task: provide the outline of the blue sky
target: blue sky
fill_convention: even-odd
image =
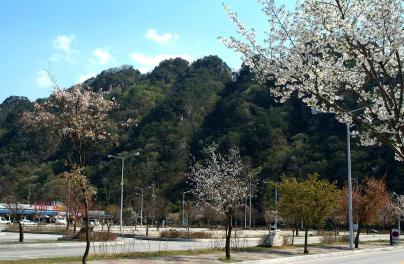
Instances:
[[[26,96],[31,100],[48,96],[51,90],[51,85],[47,72],[50,71],[61,87],[67,87],[99,73],[103,70],[125,64],[132,65],[143,72],[151,71],[162,59],[179,56],[189,60],[194,60],[212,54],[219,56],[235,70],[241,65],[240,55],[226,48],[217,40],[217,36],[235,36],[237,31],[223,9],[222,2],[238,13],[241,20],[250,27],[264,30],[266,25],[264,17],[256,0],[100,0],[88,0],[84,1],[74,0],[64,1],[42,0],[33,1],[25,0],[3,0],[0,4],[1,15],[0,20],[0,75],[2,80],[0,91],[0,102],[12,95]],[[282,1],[290,7],[293,1]]]

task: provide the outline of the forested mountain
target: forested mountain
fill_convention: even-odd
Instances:
[[[115,141],[93,147],[88,152],[88,165],[85,171],[98,190],[94,207],[103,208],[108,204],[117,203],[120,193],[121,162],[107,158],[107,154],[122,155],[138,151],[142,154],[125,161],[125,191],[126,205],[136,203],[138,198],[134,194],[134,187],[144,187],[155,183],[157,205],[170,211],[179,211],[182,192],[187,189],[185,175],[193,157],[202,158],[202,147],[218,141],[223,149],[233,146],[239,146],[243,159],[253,168],[261,167],[258,177],[258,188],[254,204],[261,211],[271,195],[271,191],[263,182],[269,180],[278,180],[283,175],[305,178],[309,173],[316,172],[341,186],[345,184],[346,174],[346,127],[335,120],[332,115],[325,114],[315,115],[295,97],[285,104],[278,104],[269,95],[270,84],[265,87],[257,84],[252,73],[245,67],[235,74],[218,56],[209,56],[191,63],[179,58],[164,61],[150,73],[142,74],[128,65],[107,70],[83,83],[94,90],[105,93],[108,98],[115,98],[120,107],[111,114],[118,130]],[[19,196],[23,202],[27,200],[30,188],[30,201],[42,201],[64,199],[66,185],[58,175],[64,169],[61,151],[46,131],[28,132],[22,126],[18,118],[22,112],[32,109],[33,103],[23,97],[9,97],[0,106],[0,199],[11,194]],[[390,189],[400,193],[404,192],[404,169],[402,165],[394,161],[392,153],[384,146],[360,147],[354,139],[352,149],[353,179],[359,181],[366,176],[386,177]]]

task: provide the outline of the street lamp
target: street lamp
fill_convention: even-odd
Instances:
[[[139,193],[134,193],[137,195],[141,196],[141,201],[140,216],[140,227],[144,226],[143,225],[143,210],[144,194],[144,188],[140,188],[135,186],[134,188],[139,190],[141,191],[140,195]]]
[[[278,212],[277,208],[278,196],[278,192],[277,187],[278,183],[276,182],[267,181],[263,181],[263,183],[270,183],[275,184],[275,209],[276,207],[275,214],[275,220],[274,227],[276,231],[278,228]]]
[[[185,195],[186,193],[190,193],[190,191],[185,191],[184,193],[183,191],[182,200],[182,225],[185,226]]]
[[[347,153],[348,175],[348,208],[349,212],[348,216],[349,220],[349,249],[352,250],[354,249],[353,244],[353,221],[352,194],[352,186],[351,165],[351,152],[350,141],[351,135],[350,130],[350,126],[347,122],[346,124],[347,138]],[[367,107],[363,107],[347,112],[351,114],[363,110]],[[311,113],[315,115],[321,113],[323,113],[316,109],[312,108]]]
[[[349,249],[352,250],[354,249],[353,242],[353,220],[352,191],[352,187],[351,166],[351,152],[350,141],[351,135],[350,130],[350,126],[347,122],[346,126],[347,128],[347,144],[348,174],[348,193],[349,199],[348,203],[349,211],[349,240],[350,242]],[[351,114],[362,110],[366,108],[365,107],[361,107],[361,108],[356,109],[349,112]]]
[[[123,188],[124,184],[123,180],[124,172],[124,162],[127,158],[135,156],[139,156],[141,154],[138,152],[134,152],[136,153],[126,156],[122,157],[113,155],[108,155],[108,158],[112,158],[121,159],[122,163],[121,180],[121,196],[120,213],[120,230],[122,233],[123,208]]]
[[[153,188],[153,197],[154,195],[154,183],[153,185],[142,188],[135,186],[133,187],[136,189],[140,190],[140,193],[136,193],[135,191],[135,194],[141,196],[141,204],[140,213],[141,223],[140,225],[142,228],[143,224],[143,213],[144,197],[144,190],[148,188]]]

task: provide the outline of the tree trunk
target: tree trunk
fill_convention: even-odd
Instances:
[[[148,211],[146,214],[146,236],[148,236],[149,230],[149,226],[148,215]]]
[[[82,258],[82,264],[86,264],[90,248],[90,244],[89,227],[88,209],[88,202],[85,198],[84,204],[85,208],[85,225],[86,243],[86,248],[84,254]]]
[[[357,249],[359,245],[359,238],[361,227],[358,223],[358,228],[355,239],[355,248]]]
[[[392,234],[392,227],[389,227],[389,237],[390,245],[393,245]]]
[[[307,241],[308,243],[308,227],[306,227],[305,232],[304,248],[304,253],[306,254],[310,253],[308,251],[307,243],[308,245]]]
[[[294,245],[295,229],[294,227],[292,233],[292,238],[291,245]]]
[[[66,231],[68,231],[70,227],[70,222],[68,216],[66,219],[67,222],[66,227]]]
[[[299,228],[297,223],[296,227],[295,231],[296,229],[296,237],[300,236],[299,235]]]
[[[74,226],[73,235],[75,235],[77,230],[77,216],[74,221]]]
[[[20,243],[24,242],[24,236],[23,227],[20,221],[20,220],[18,221],[19,227],[19,241]]]
[[[226,229],[226,238],[225,245],[226,259],[229,260],[230,260],[231,257],[230,252],[230,244],[232,228],[232,223],[231,219],[232,215],[231,209],[230,211],[226,213],[227,218]]]

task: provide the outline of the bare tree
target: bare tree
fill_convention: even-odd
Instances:
[[[9,196],[4,200],[6,201],[5,206],[10,212],[11,216],[12,214],[19,226],[19,241],[20,243],[24,242],[24,232],[23,225],[21,222],[24,218],[28,209],[25,205],[20,203],[18,199],[14,196]]]

